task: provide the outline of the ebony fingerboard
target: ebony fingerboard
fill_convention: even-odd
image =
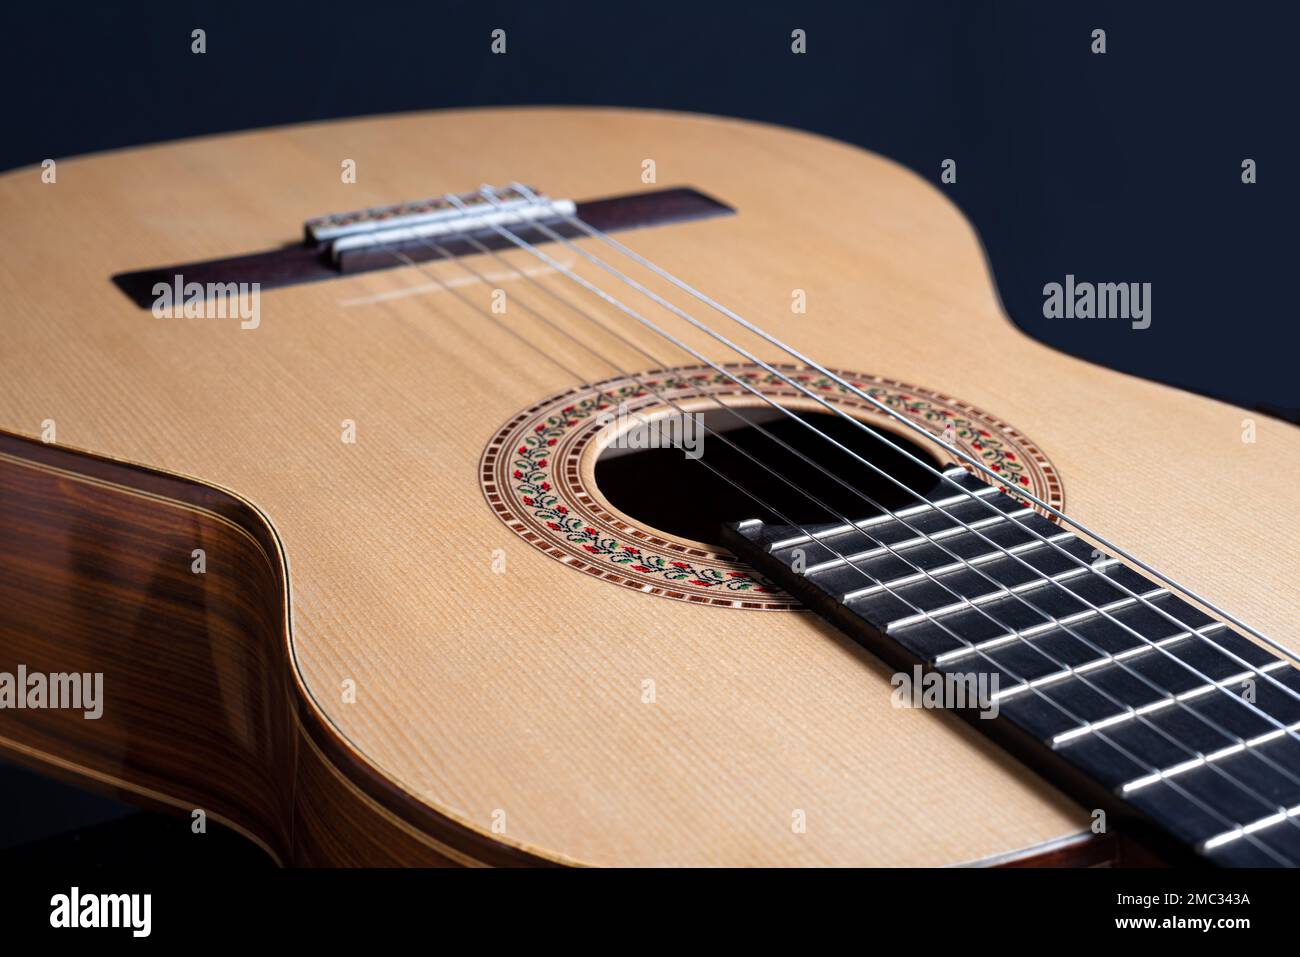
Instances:
[[[899,513],[848,525],[795,528],[753,520],[725,528],[727,547],[899,671],[971,677],[996,690],[997,717],[980,718],[987,702],[959,711],[964,718],[1017,755],[1089,809],[1099,808],[1170,855],[1225,866],[1300,865],[1300,819],[1285,814],[1300,807],[1300,672],[1190,604],[959,467],[927,502]]]

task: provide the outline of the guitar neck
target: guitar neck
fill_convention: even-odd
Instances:
[[[725,529],[728,546],[837,627],[900,671],[895,680],[895,703],[954,709],[1087,806],[1096,807],[1160,844],[1221,865],[1274,865],[1300,855],[1300,736],[1300,672],[1184,600],[959,467],[939,491],[910,509],[849,524],[803,527],[752,520]]]

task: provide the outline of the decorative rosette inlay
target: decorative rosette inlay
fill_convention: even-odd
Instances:
[[[580,571],[641,592],[693,603],[756,610],[796,610],[798,602],[729,554],[637,524],[611,507],[595,487],[591,477],[595,458],[611,434],[609,419],[616,410],[649,417],[670,408],[665,400],[706,410],[696,400],[714,395],[727,401],[754,397],[731,377],[784,404],[809,406],[809,397],[756,364],[725,365],[726,375],[706,366],[657,370],[586,385],[546,399],[514,416],[489,442],[481,459],[480,480],[489,505],[509,528],[538,549]],[[1058,509],[1063,505],[1063,489],[1054,467],[1034,444],[1009,425],[957,399],[880,377],[834,370],[845,381],[975,457],[1011,484],[1028,490]],[[875,426],[890,418],[832,379],[797,366],[773,366],[804,388]]]

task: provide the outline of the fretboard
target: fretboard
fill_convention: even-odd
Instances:
[[[882,659],[907,674],[944,676],[949,688],[986,688],[986,698],[954,708],[1084,805],[1167,848],[1174,847],[1224,866],[1275,866],[1300,863],[1300,671],[1186,601],[959,467],[946,472],[964,491],[946,482],[926,503],[852,524],[794,527],[749,520],[725,529],[728,547]]]

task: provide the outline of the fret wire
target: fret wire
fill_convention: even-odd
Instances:
[[[902,601],[912,607],[918,609],[924,617],[938,625],[946,631],[953,635],[953,637],[959,641],[964,641],[959,636],[952,632],[952,630],[944,623],[938,621],[929,615],[929,614],[922,611],[914,604],[908,600],[899,595],[891,589],[888,590],[899,600]],[[1268,802],[1260,797],[1260,796],[1256,794],[1248,788],[1244,787],[1241,783],[1229,778],[1230,781],[1244,791],[1256,797],[1262,803],[1266,806],[1268,806]],[[1077,721],[1081,721],[1076,716],[1069,712],[1069,710],[1062,707],[1055,702],[1051,699],[1041,695],[1041,692],[1039,697],[1044,697],[1044,700],[1046,700],[1051,704],[1057,707],[1064,712],[1071,715],[1072,719]],[[848,566],[853,568],[857,572],[864,575],[864,577],[868,577],[868,580],[870,580],[869,576],[866,576],[865,572],[858,566],[854,563],[845,558],[841,554],[839,557],[844,561],[845,561]],[[586,348],[599,358],[600,358],[608,364],[617,369],[619,368],[616,363],[614,363],[606,357],[602,356],[597,352],[584,344],[585,349]],[[433,248],[437,251],[445,258],[452,258],[449,252],[437,244],[433,244],[425,243],[431,247],[429,248]],[[1189,753],[1200,754],[1197,752],[1193,749],[1190,749],[1181,742],[1179,742],[1172,738],[1170,738],[1171,743],[1178,747],[1182,748],[1184,750],[1189,751]],[[1106,697],[1122,707],[1123,707],[1122,702],[1120,702],[1112,696],[1105,692],[1098,689],[1094,689]],[[679,406],[669,400],[665,400],[663,396],[658,393],[651,390],[661,401],[669,401],[673,406],[675,408],[680,412],[682,411]],[[1132,759],[1136,764],[1143,765],[1146,763],[1136,759],[1131,755],[1127,754],[1126,749],[1118,748],[1117,749],[1124,753]],[[598,326],[603,329],[609,332],[610,330],[597,320],[594,319],[594,317],[586,316]],[[465,263],[461,262],[462,266],[475,275],[482,279],[481,275],[478,274],[476,270],[474,270]],[[573,306],[572,303],[569,303],[561,297],[556,296],[568,305],[581,313],[585,314],[584,310],[578,310],[577,307]],[[547,321],[542,316],[530,307],[526,307],[529,312],[543,319],[543,321]],[[522,275],[527,279],[529,279],[525,273],[512,265],[507,263],[507,265],[511,265],[511,268],[518,272]],[[727,406],[723,403],[722,403],[714,397],[716,402],[717,400],[720,406],[729,411],[733,411],[731,407]],[[990,618],[991,621],[998,623],[998,622],[982,609],[979,609],[985,616]],[[534,280],[531,280],[535,286],[536,285],[544,290],[550,292],[547,288],[538,283]],[[779,515],[780,513],[776,509],[769,505],[765,505],[769,510]],[[756,428],[758,428],[770,437],[774,439],[777,437],[773,436],[765,430],[762,430],[760,426],[755,425]],[[1014,671],[1008,668],[1001,669],[1004,670],[1009,674],[1015,675]],[[1153,727],[1153,730],[1160,734],[1164,735],[1164,733],[1161,729]],[[949,590],[943,584],[935,580],[935,584],[937,584],[946,590]],[[1185,797],[1191,800],[1195,800],[1190,794],[1186,794],[1186,792],[1183,792]],[[506,262],[503,259],[494,252],[491,254],[503,262]],[[887,514],[894,515],[889,510],[885,509],[880,509]],[[808,495],[805,493],[806,497],[810,498],[816,502],[815,496]],[[829,511],[831,510],[823,503],[819,503],[821,507],[825,508]],[[626,342],[626,339],[620,335],[614,333],[621,340]],[[977,651],[979,655],[987,660],[987,656],[982,653]],[[476,240],[471,240],[472,243],[477,246],[481,246],[481,244],[478,244]],[[901,559],[900,560],[904,562],[904,564],[911,564],[905,561],[907,560],[901,558],[901,556],[897,556]],[[787,483],[792,485],[792,487],[796,487],[797,490],[802,491],[795,486],[786,479]],[[1049,660],[1055,660],[1051,656],[1044,654],[1044,656],[1049,658]],[[1000,667],[995,663],[990,660],[990,664],[994,665],[994,667]],[[725,442],[730,445],[735,445],[724,438]],[[853,524],[848,522],[848,520],[843,518],[844,517],[840,516],[847,524]],[[488,251],[485,246],[479,250],[482,251]],[[552,328],[556,328],[553,324],[548,322],[547,324],[552,326]],[[759,462],[758,464],[762,465],[766,468],[766,464]],[[808,534],[806,529],[800,529],[806,534]],[[1058,661],[1056,662],[1059,666],[1064,664]],[[828,546],[823,546],[833,551],[835,551]],[[637,350],[643,352],[643,354],[649,355],[648,353],[644,353],[644,350]],[[1105,735],[1098,735],[1101,737],[1105,740]],[[640,383],[644,389],[645,388],[644,383]],[[742,416],[742,421],[748,422]],[[752,494],[748,493],[752,499],[754,497]],[[1114,747],[1116,747],[1112,742],[1108,742]],[[1043,653],[1040,648],[1038,649],[1039,653]],[[651,355],[652,361],[659,361],[654,359]],[[896,521],[898,516],[893,516]],[[954,597],[960,597],[954,593]],[[878,502],[875,507],[879,508]],[[1154,770],[1158,773],[1158,769],[1151,769]],[[783,520],[789,522],[788,518]],[[753,459],[753,456],[747,456],[748,457]],[[1180,787],[1178,790],[1183,791]],[[893,550],[891,547],[890,551],[892,552]],[[706,428],[707,431],[712,431]],[[1150,764],[1145,766],[1150,767]],[[770,468],[767,470],[772,471]],[[748,423],[752,425],[754,423]],[[732,484],[738,484],[733,482]],[[795,525],[794,527],[800,527]],[[1213,769],[1217,771],[1219,769]],[[1202,803],[1197,801],[1196,803]],[[637,381],[640,382],[639,378]],[[796,451],[792,449],[791,451]],[[777,476],[783,478],[785,477]],[[1079,723],[1084,723],[1083,721]],[[736,486],[739,488],[739,485]],[[932,577],[931,575],[932,580],[934,580]],[[812,464],[816,463],[809,463]],[[1164,736],[1168,737],[1167,735]],[[509,238],[509,236],[506,237]]]
[[[1291,807],[1282,809],[1281,814],[1276,814],[1257,819],[1226,832],[1221,833],[1203,842],[1200,846],[1207,852],[1243,837],[1248,837],[1257,830],[1278,823],[1282,820],[1295,820],[1300,814],[1300,803]]]
[[[1109,658],[1095,659],[1073,667],[1072,672],[1087,672],[1106,665],[1113,658],[1119,660],[1128,660],[1151,650],[1148,646],[1138,645],[1120,652],[1113,653]],[[1193,630],[1188,630],[1157,640],[1157,644],[1171,646],[1193,636]],[[1053,684],[1069,676],[1066,672],[1055,672],[1034,680],[1038,684]],[[1018,692],[1019,685],[999,693],[1008,697]],[[1162,705],[1171,700],[1170,698],[1161,698],[1158,703]],[[1261,667],[1265,669],[1273,666],[1269,665]],[[1215,622],[1214,624],[1222,626],[1222,624]]]
[[[670,311],[685,319],[697,328],[726,345],[734,351],[748,359],[755,362],[790,385],[816,401],[825,408],[845,419],[897,451],[903,454],[943,481],[948,481],[961,493],[973,500],[977,499],[970,491],[961,487],[941,472],[902,449],[867,426],[826,402],[796,381],[791,379],[750,353],[698,321],[679,308],[663,299],[620,271],[577,246],[570,240],[557,234],[543,223],[538,222],[533,225],[554,241],[562,243],[584,257],[617,277],[630,286]],[[734,377],[730,377],[743,387],[818,435],[910,494],[915,494],[895,478],[824,433],[800,419],[767,397],[753,389]],[[724,314],[730,314],[707,297],[682,284],[672,276],[636,254],[622,244],[571,215],[561,217],[595,238],[606,240],[613,247],[624,251],[636,261],[640,262],[689,291],[698,298],[724,310]],[[1246,667],[1290,696],[1300,700],[1300,694],[1268,675],[1256,672],[1249,663],[1233,652],[1203,635],[1197,635],[1201,640]],[[1181,628],[1181,622],[1151,602],[1144,596],[1133,591],[1118,581],[1111,580],[1113,585]],[[1257,714],[1277,727],[1284,728],[1283,724],[1251,703],[1245,701],[1226,689],[1221,689],[1223,693],[1249,708]],[[1030,527],[1027,531],[1062,554],[1068,559],[1083,568],[1091,567],[1086,563],[1067,552]],[[1111,615],[1103,609],[1098,608],[1085,600],[1079,599],[1145,643],[1151,644],[1145,637]],[[1193,672],[1208,682],[1208,678],[1162,649],[1157,649],[1169,659]],[[679,340],[665,334],[668,339],[690,354],[703,359],[698,353],[684,346]],[[479,192],[491,201],[497,202],[494,191],[489,187],[483,187]],[[524,196],[530,196],[536,201],[535,195],[527,187],[512,183],[512,187],[518,189]],[[765,338],[784,349],[792,355],[802,359],[799,354],[763,334]],[[603,298],[607,298],[621,309],[628,311],[622,304],[602,292],[597,291]],[[537,255],[545,258],[543,254],[527,243],[523,243],[521,248],[525,248]],[[952,516],[954,520],[967,529],[975,531],[958,517]],[[1026,563],[1013,556],[1014,560],[1018,561],[1032,572],[1037,572]],[[754,328],[756,332],[762,333],[754,327],[735,316],[748,328]],[[1089,535],[1104,543],[1106,541],[1090,531]],[[988,502],[979,503],[993,511],[993,506]],[[1300,734],[1291,731],[1292,736],[1300,742]],[[873,404],[888,409],[881,403],[872,399]],[[812,368],[822,369],[814,363],[808,362]],[[719,369],[710,362],[711,366],[726,375],[724,370]],[[837,381],[841,381],[839,377],[827,372]],[[922,430],[922,434],[930,438],[935,438]],[[633,312],[628,312],[636,318],[641,318]],[[979,535],[988,542],[987,536]],[[498,232],[503,232],[499,227],[495,227]],[[860,394],[860,390],[853,389]],[[1145,568],[1144,564],[1137,562]]]

